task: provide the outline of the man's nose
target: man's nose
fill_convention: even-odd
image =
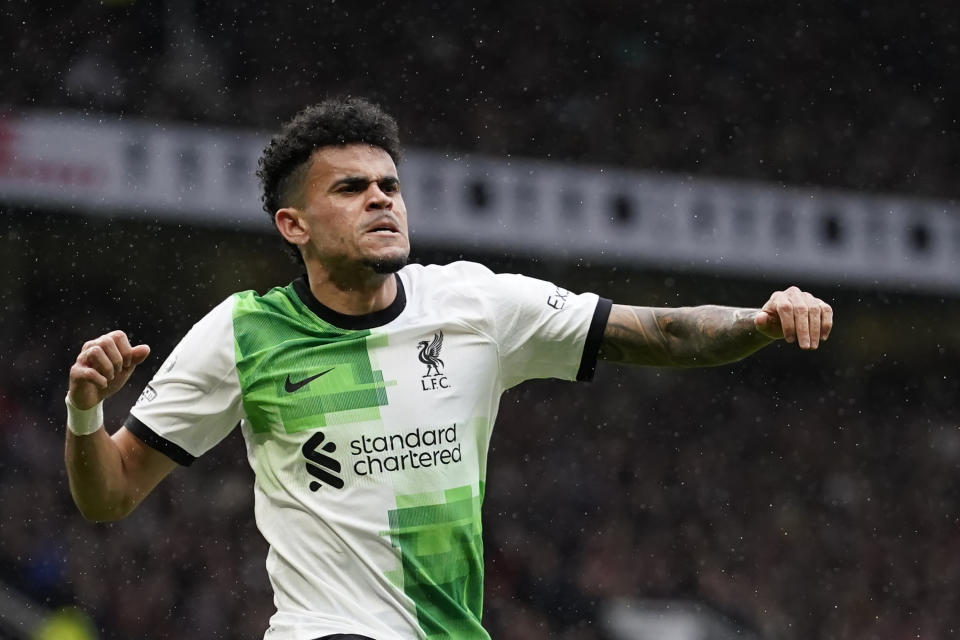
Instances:
[[[372,191],[368,204],[370,208],[380,209],[384,208],[389,209],[393,207],[393,199],[381,189],[376,183],[372,183],[371,187]]]

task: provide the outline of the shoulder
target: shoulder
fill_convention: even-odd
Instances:
[[[280,316],[290,318],[299,316],[297,307],[292,299],[295,295],[292,285],[276,287],[262,295],[254,290],[246,290],[231,294],[215,306],[203,317],[193,325],[190,333],[201,334],[213,341],[227,340],[240,328],[249,328],[263,322],[269,316],[270,321]]]
[[[259,310],[283,308],[289,307],[296,296],[293,283],[273,288],[263,294],[253,290],[246,290],[235,293],[228,297],[225,303],[232,303],[231,307],[235,313],[250,312]]]
[[[308,286],[303,278],[299,278],[287,285],[275,287],[263,294],[251,290],[239,292],[230,297],[234,300],[233,317],[235,326],[249,328],[283,325],[300,325],[313,326],[318,322],[315,314],[309,310],[309,302],[305,299],[303,291],[308,291]]]
[[[498,273],[481,264],[467,261],[458,261],[443,265],[409,265],[400,272],[405,275],[405,283],[419,289],[420,294],[427,293],[431,295],[443,294],[456,297],[465,296],[477,301],[489,298],[495,303],[501,304],[513,299],[522,299],[532,294],[538,295],[543,291],[550,293],[558,289],[552,282],[517,273]]]
[[[482,264],[465,261],[458,261],[443,265],[409,265],[401,271],[409,299],[427,300],[446,305],[483,306],[484,301],[495,296],[498,288],[498,275]]]
[[[260,351],[291,339],[299,339],[305,335],[329,329],[329,325],[316,315],[297,291],[297,287],[307,287],[304,283],[297,280],[288,285],[274,288],[261,295],[255,291],[244,291],[233,295],[234,305],[232,316],[232,329],[238,352],[246,354]]]
[[[468,326],[479,332],[488,332],[490,322],[496,314],[496,274],[483,265],[465,260],[442,265],[408,265],[400,273],[406,293],[408,309],[416,316],[427,316],[433,318],[444,318],[457,324]]]
[[[442,265],[432,264],[428,265],[412,264],[405,267],[401,272],[412,282],[433,283],[475,281],[481,281],[494,278],[496,274],[482,264],[466,261],[458,261]]]

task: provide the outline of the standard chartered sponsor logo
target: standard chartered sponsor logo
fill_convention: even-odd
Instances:
[[[449,427],[423,428],[418,427],[406,433],[372,437],[363,436],[350,442],[350,447],[354,472],[358,475],[364,476],[387,472],[425,468],[458,463],[462,460],[461,447],[458,438],[458,425],[455,423]]]

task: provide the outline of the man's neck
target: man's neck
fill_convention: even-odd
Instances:
[[[389,306],[395,300],[397,293],[396,277],[392,274],[377,274],[372,272],[361,274],[354,270],[349,278],[339,277],[320,266],[307,264],[307,271],[310,289],[315,298],[325,306],[337,312],[347,315],[363,315],[379,311]]]

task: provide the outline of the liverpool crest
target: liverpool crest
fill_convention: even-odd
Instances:
[[[443,330],[438,330],[431,341],[423,340],[418,343],[419,352],[418,357],[419,361],[427,367],[426,372],[422,377],[422,389],[426,391],[449,387],[447,379],[442,370],[445,365],[440,356],[443,343]]]

